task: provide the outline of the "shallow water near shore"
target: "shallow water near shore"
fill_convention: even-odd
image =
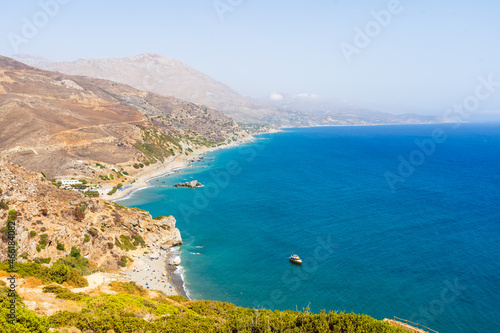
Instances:
[[[307,306],[314,312],[324,309],[368,314],[379,319],[396,316],[418,322],[442,333],[465,332],[495,332],[500,302],[500,241],[500,125],[463,124],[457,128],[450,124],[427,125],[312,128],[287,130],[283,133],[263,135],[253,143],[210,153],[190,168],[150,181],[151,187],[135,193],[118,203],[148,210],[153,216],[174,215],[184,241],[181,250],[184,284],[191,298],[227,301],[243,306],[301,310]],[[174,184],[196,179],[205,185],[201,189],[173,188]],[[288,262],[290,253],[298,253],[304,261],[301,267]]]

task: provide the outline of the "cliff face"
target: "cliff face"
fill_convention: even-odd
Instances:
[[[39,175],[0,160],[0,199],[17,212],[16,233],[19,260],[39,258],[52,258],[52,262],[68,254],[73,246],[79,248],[84,256],[104,268],[117,269],[123,257],[127,255],[127,240],[140,248],[142,239],[145,243],[144,251],[154,251],[161,247],[166,248],[182,243],[179,230],[175,228],[175,218],[165,217],[155,221],[148,212],[137,209],[127,208],[102,200],[90,198],[73,191],[62,190],[46,182],[40,180]],[[0,208],[0,222],[3,227],[6,222],[8,211]],[[2,248],[7,249],[7,235],[2,232]],[[7,251],[0,251],[0,261],[7,261]]]

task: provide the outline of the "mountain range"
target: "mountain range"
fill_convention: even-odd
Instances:
[[[82,75],[114,81],[129,85],[139,90],[148,91],[167,96],[171,96],[200,105],[206,105],[222,112],[238,122],[251,123],[270,123],[280,127],[315,126],[350,125],[389,124],[406,123],[423,123],[436,122],[436,117],[411,114],[397,115],[383,112],[357,109],[353,108],[340,108],[329,103],[321,103],[310,98],[305,99],[300,96],[294,99],[288,99],[277,101],[270,99],[257,100],[241,96],[225,84],[217,81],[203,73],[178,60],[171,58],[149,53],[120,58],[94,59],[81,59],[70,62],[57,62],[37,56],[23,55],[17,55],[13,57],[19,61],[38,68],[74,75]]]

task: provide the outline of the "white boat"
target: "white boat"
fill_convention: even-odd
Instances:
[[[302,259],[296,254],[292,254],[289,258],[290,261],[297,264],[301,264],[302,263]]]

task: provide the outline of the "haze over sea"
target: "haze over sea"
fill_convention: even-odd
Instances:
[[[203,161],[194,163],[194,167],[150,182],[154,187],[139,191],[119,203],[151,211],[153,216],[174,214],[184,241],[181,250],[184,281],[191,298],[233,302],[242,306],[300,310],[308,306],[314,312],[324,309],[368,314],[379,319],[396,316],[418,322],[442,333],[469,332],[498,332],[497,322],[500,315],[500,124],[426,125],[310,128],[286,130],[282,133],[261,135],[255,142],[234,148],[219,150],[207,155]],[[206,186],[196,189],[172,188],[173,184],[195,179]],[[298,253],[304,260],[302,267],[288,262],[290,253]],[[420,165],[408,169],[401,165],[400,157]],[[415,140],[427,142],[429,151],[423,152]],[[445,136],[431,144],[433,131]],[[392,178],[392,189],[386,178],[387,171],[400,178]]]

